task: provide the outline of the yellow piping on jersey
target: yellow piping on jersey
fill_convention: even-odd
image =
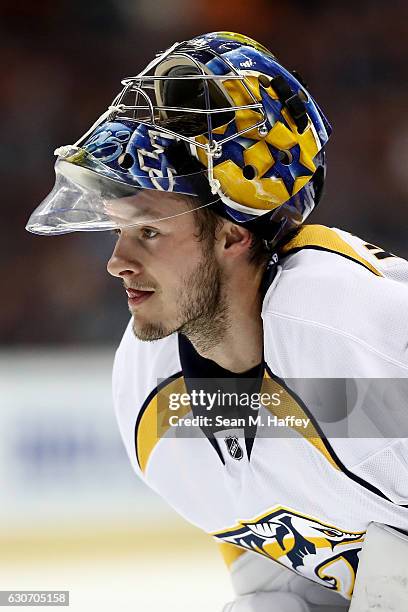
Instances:
[[[362,265],[377,276],[382,276],[384,275],[367,260],[359,254],[333,230],[321,225],[306,225],[301,227],[296,236],[282,247],[281,252],[284,255],[290,254],[293,251],[304,248],[318,248],[344,256]]]
[[[137,458],[142,471],[144,474],[152,451],[161,438],[164,437],[171,426],[170,421],[170,416],[183,417],[191,411],[190,405],[182,406],[175,411],[170,410],[170,394],[174,393],[179,394],[183,394],[187,392],[184,379],[185,378],[181,377],[176,379],[172,379],[168,384],[160,388],[151,399],[144,410],[135,432]]]
[[[310,418],[289,391],[271,377],[266,370],[262,385],[261,393],[266,393],[270,395],[279,393],[280,397],[280,403],[276,406],[264,406],[267,410],[280,419],[284,419],[288,415],[301,419]],[[310,419],[306,427],[291,427],[315,447],[336,470],[342,470],[336,462],[329,451],[324,441]]]
[[[228,568],[230,568],[236,560],[244,554],[249,551],[246,549],[240,548],[234,544],[230,543],[222,542],[218,544],[219,550]]]

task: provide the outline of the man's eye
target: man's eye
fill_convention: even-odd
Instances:
[[[142,237],[145,239],[149,240],[155,238],[159,233],[158,231],[148,228],[143,228],[141,231]]]

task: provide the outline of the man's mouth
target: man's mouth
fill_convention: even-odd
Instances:
[[[147,299],[153,295],[154,291],[152,290],[139,290],[128,288],[126,288],[126,292],[128,297],[128,301],[129,305],[135,305],[139,304]]]

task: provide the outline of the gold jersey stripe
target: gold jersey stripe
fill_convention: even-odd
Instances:
[[[171,427],[169,418],[174,415],[181,417],[185,416],[191,409],[190,405],[183,406],[174,411],[169,409],[170,394],[174,393],[181,394],[186,393],[186,388],[184,378],[180,378],[171,380],[168,384],[158,389],[145,408],[139,422],[135,432],[137,457],[139,465],[143,473],[145,473],[150,456],[155,446]]]
[[[265,371],[265,376],[262,384],[261,393],[266,393],[271,396],[275,393],[280,395],[280,404],[276,406],[269,405],[265,408],[279,419],[285,419],[286,416],[293,416],[297,419],[302,419],[306,418],[310,419],[309,423],[306,428],[294,426],[292,428],[303,437],[319,451],[331,465],[335,470],[341,470],[341,468],[332,456],[325,442],[311,420],[309,415],[305,412],[296,399],[278,382],[270,377],[269,373]]]
[[[292,251],[303,248],[318,248],[342,255],[362,265],[373,273],[378,276],[383,276],[380,271],[373,266],[370,262],[360,255],[345,241],[333,230],[321,225],[304,225],[299,231],[294,238],[284,245],[281,251],[284,255],[288,254]]]
[[[219,550],[228,568],[230,568],[235,561],[244,554],[248,551],[233,544],[223,542],[218,544]]]

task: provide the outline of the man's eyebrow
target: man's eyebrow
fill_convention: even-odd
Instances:
[[[186,215],[185,214],[193,211],[189,209],[182,211],[177,211],[171,210],[159,212],[160,211],[153,211],[149,209],[143,208],[137,209],[137,214],[131,216],[135,218],[142,219],[138,222],[147,222],[151,220],[153,221],[157,220],[157,221],[170,219],[174,217]]]
[[[109,200],[106,207],[108,214],[123,220],[127,219],[131,220],[135,223],[140,224],[157,221],[163,221],[192,211],[188,208],[187,210],[178,210],[171,206],[166,210],[158,210],[157,208],[142,202],[139,205],[136,201],[130,202],[125,198],[121,202],[119,197],[118,199]]]
[[[135,215],[133,216],[136,218],[146,218],[146,220],[159,220],[167,216],[169,216],[164,213],[161,213],[153,211],[146,209],[138,209]]]
[[[159,220],[169,217],[173,216],[174,213],[171,213],[171,211],[165,212],[153,211],[150,209],[143,207],[135,207],[129,215],[129,220],[130,218],[138,223],[142,223],[150,221]],[[120,216],[120,207],[118,206],[116,211],[118,216]],[[125,217],[127,212],[123,211]]]

